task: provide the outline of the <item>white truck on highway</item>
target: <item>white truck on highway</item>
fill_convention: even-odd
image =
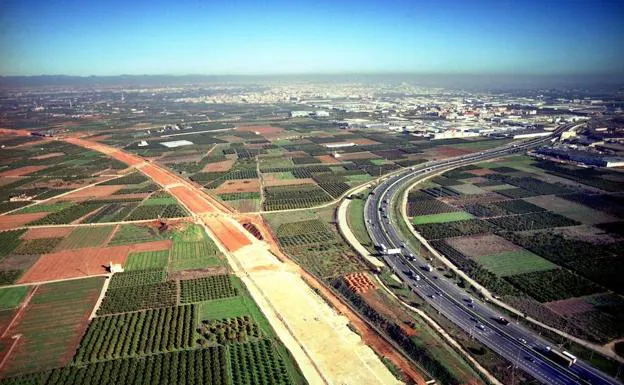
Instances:
[[[391,249],[387,249],[385,253],[388,255],[394,255],[402,253],[400,248],[393,248]]]

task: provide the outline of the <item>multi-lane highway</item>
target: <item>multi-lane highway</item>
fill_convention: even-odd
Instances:
[[[389,249],[401,249],[400,253],[392,255],[381,253],[387,265],[416,293],[441,314],[476,339],[511,362],[515,367],[520,368],[545,384],[565,385],[570,384],[593,384],[597,385],[620,384],[615,379],[611,378],[579,360],[571,366],[556,364],[544,350],[550,343],[539,337],[532,331],[512,322],[506,325],[499,317],[504,316],[492,307],[476,298],[434,269],[430,271],[429,262],[412,250],[395,228],[393,222],[404,219],[393,217],[392,204],[404,186],[418,179],[445,169],[521,151],[544,142],[547,138],[543,138],[516,145],[512,145],[475,154],[424,164],[393,176],[380,183],[368,197],[365,207],[365,218],[367,229],[374,243]],[[560,132],[569,127],[560,127],[555,134]]]

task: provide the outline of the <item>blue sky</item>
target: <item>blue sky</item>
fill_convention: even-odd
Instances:
[[[107,0],[4,0],[0,14],[0,75],[66,74],[71,75],[164,74],[281,74],[304,73],[468,73],[540,74],[624,73],[624,2],[592,0],[528,1],[396,1],[344,0],[294,1]]]

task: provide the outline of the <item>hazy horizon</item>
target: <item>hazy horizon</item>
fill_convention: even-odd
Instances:
[[[66,74],[72,76],[113,76],[118,74],[151,75],[222,74],[243,75],[371,73],[575,74],[624,73],[624,53],[619,49],[624,38],[623,4],[615,1],[536,1],[511,2],[505,1],[448,2],[391,0],[387,1],[366,0],[334,3],[329,1],[293,2],[274,0],[261,4],[247,0],[213,4],[187,0],[175,2],[141,1],[127,3],[116,0],[104,2],[83,2],[76,0],[53,3],[40,0],[10,0],[4,3],[0,19],[0,50],[4,59],[0,65],[0,75],[23,76],[46,74]]]

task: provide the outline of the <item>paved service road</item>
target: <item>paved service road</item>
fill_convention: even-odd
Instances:
[[[389,203],[398,198],[397,193],[409,183],[443,169],[472,163],[524,150],[549,140],[549,138],[540,138],[521,144],[508,146],[474,154],[423,164],[387,179],[376,186],[367,200],[365,207],[365,220],[368,232],[376,246],[384,245],[387,249],[400,248],[402,253],[391,255],[382,255],[385,262],[411,289],[441,314],[479,341],[543,383],[559,385],[576,384],[591,384],[595,385],[620,384],[615,380],[579,360],[569,367],[557,363],[551,360],[544,349],[552,344],[537,336],[534,332],[515,323],[504,324],[499,319],[502,315],[489,305],[475,298],[434,269],[430,271],[427,261],[404,243],[401,235],[399,235],[391,221],[404,219],[393,217]],[[557,134],[571,126],[562,126],[552,134]]]

